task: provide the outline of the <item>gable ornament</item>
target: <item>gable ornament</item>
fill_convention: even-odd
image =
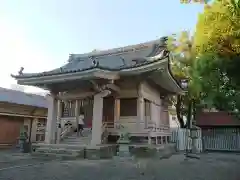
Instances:
[[[19,75],[23,75],[23,71],[24,69],[25,68],[21,67],[18,73]]]

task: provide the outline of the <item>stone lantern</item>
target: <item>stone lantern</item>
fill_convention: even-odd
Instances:
[[[129,136],[129,132],[128,132],[124,129],[123,128],[125,127],[121,128],[123,129],[120,133],[120,136],[117,142],[119,146],[118,149],[118,156],[125,157],[130,157],[129,147],[130,141]]]

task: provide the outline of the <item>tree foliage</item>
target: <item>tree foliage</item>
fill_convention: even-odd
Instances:
[[[196,26],[196,32],[194,36],[194,43],[193,48],[195,51],[198,58],[195,60],[193,68],[197,77],[199,77],[197,84],[199,84],[202,95],[204,100],[209,106],[214,105],[217,109],[230,112],[239,111],[240,107],[240,98],[239,94],[240,86],[240,82],[239,78],[240,74],[239,67],[240,69],[240,61],[239,57],[240,49],[240,7],[238,1],[230,0],[215,0],[212,4],[205,7],[203,13],[199,15],[198,22]]]
[[[178,95],[176,98],[176,107],[178,118],[182,127],[187,126],[182,123],[182,115],[188,116],[188,120],[192,117],[192,109],[195,116],[197,107],[204,105],[208,107],[214,107],[222,111],[235,112],[240,110],[240,81],[238,77],[240,77],[240,63],[239,58],[240,48],[240,8],[239,1],[231,0],[216,0],[210,4],[205,3],[204,11],[199,16],[194,36],[192,38],[186,31],[177,36],[176,35],[169,37],[168,44],[169,50],[173,52],[175,58],[171,63],[173,72],[177,79],[188,79],[188,93],[183,96]],[[201,1],[194,1],[198,3]]]
[[[219,54],[222,56],[226,56],[238,54],[240,53],[240,13],[238,5],[234,0],[216,0],[211,4],[209,4],[204,7],[204,11],[199,15],[198,22],[196,26],[196,32],[194,38],[194,47],[199,55],[211,52],[215,54]]]
[[[195,109],[195,101],[196,103],[199,97],[197,87],[194,82],[193,74],[193,70],[192,68],[196,57],[195,52],[192,47],[193,43],[193,39],[187,31],[184,31],[177,35],[173,35],[168,38],[168,49],[173,53],[174,57],[172,60],[171,65],[172,71],[175,77],[179,80],[187,80],[188,83],[187,92],[185,95],[177,95],[175,101],[175,105],[178,119],[181,127],[186,127],[192,116],[192,109]],[[187,117],[187,122],[184,122],[183,117]]]

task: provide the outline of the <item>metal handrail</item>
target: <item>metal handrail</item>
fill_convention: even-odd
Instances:
[[[71,132],[71,131],[73,127],[73,125],[66,125],[68,126],[64,126],[64,128],[60,135],[61,140],[62,139],[70,132]]]
[[[107,141],[108,135],[107,126],[107,122],[103,122],[102,125],[102,133],[101,137],[102,143],[106,143]]]

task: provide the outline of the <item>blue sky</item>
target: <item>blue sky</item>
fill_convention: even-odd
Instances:
[[[202,11],[203,6],[198,4],[181,4],[179,0],[121,0],[39,0],[1,0],[0,5],[1,34],[0,41],[0,58],[4,65],[3,69],[0,73],[0,86],[8,87],[12,84],[17,83],[8,75],[11,73],[17,73],[21,66],[25,67],[24,72],[37,72],[52,69],[64,64],[67,60],[70,53],[81,53],[88,52],[94,49],[105,49],[137,43],[155,39],[159,37],[186,30],[193,31],[197,20],[198,13]],[[37,91],[33,88],[26,88],[27,91]]]

